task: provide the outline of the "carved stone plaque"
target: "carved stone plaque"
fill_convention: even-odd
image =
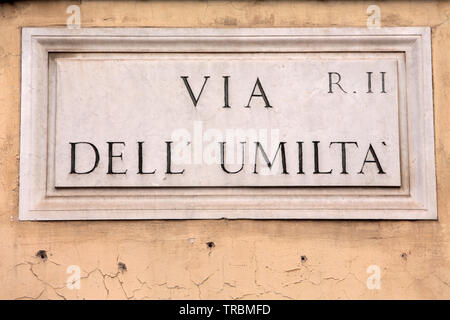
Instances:
[[[429,28],[351,29],[90,29],[25,28],[23,32],[21,184],[20,219],[129,219],[176,218],[282,218],[436,219],[435,198],[433,116]]]

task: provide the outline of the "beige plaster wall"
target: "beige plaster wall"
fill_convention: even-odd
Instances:
[[[21,2],[0,5],[0,299],[99,299],[186,298],[190,299],[289,298],[376,298],[450,298],[450,162],[449,88],[450,76],[450,25],[448,21],[450,2],[422,1],[329,1],[306,2],[284,1],[214,1],[120,2],[73,1],[69,2]],[[23,26],[66,26],[66,7],[71,4],[80,4],[82,27],[150,26],[157,27],[366,27],[366,7],[372,3],[381,6],[382,26],[432,26],[438,209],[439,221],[395,222],[359,221],[140,221],[18,222],[19,135],[20,121],[20,31]],[[71,265],[77,265],[82,269],[81,289],[66,289],[67,269]],[[366,284],[369,275],[366,271],[371,264],[381,267],[381,290],[369,290]],[[46,250],[47,260],[35,255],[40,250]],[[210,248],[205,244],[211,241],[216,245]]]

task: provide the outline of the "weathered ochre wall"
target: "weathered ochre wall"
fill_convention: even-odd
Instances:
[[[90,2],[22,2],[0,5],[0,280],[0,298],[17,299],[101,299],[234,298],[352,298],[450,298],[450,118],[449,107],[450,57],[450,25],[448,21],[450,2],[416,1],[361,2],[353,1],[282,2],[244,1]],[[248,221],[89,221],[67,222],[18,222],[18,189],[19,159],[21,26],[65,26],[68,15],[65,9],[71,4],[80,5],[82,27],[304,27],[366,27],[366,10],[369,4],[380,5],[382,26],[432,26],[432,40],[438,207],[439,221]],[[71,265],[77,265],[82,269],[81,289],[66,289],[67,269]],[[370,275],[366,271],[369,264],[381,267],[381,289],[369,290],[365,282]],[[48,259],[43,259],[35,254],[45,249]],[[206,243],[212,241],[216,245],[209,248]]]

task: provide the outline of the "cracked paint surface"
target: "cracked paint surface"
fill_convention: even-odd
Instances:
[[[62,1],[58,2],[24,2],[0,4],[0,245],[0,299],[310,299],[423,298],[427,299],[450,298],[450,199],[446,196],[450,191],[450,116],[447,111],[450,94],[449,23],[450,1],[394,1],[380,2],[382,26],[432,26],[432,41],[438,207],[439,221],[252,221],[248,220],[176,221],[124,221],[18,222],[19,129],[20,125],[20,28],[26,26],[64,26],[67,19],[66,8],[73,3],[81,7],[81,27],[152,27],[365,27],[369,2],[219,1],[192,2],[188,1],[152,2]],[[369,265],[379,266],[381,273],[380,290],[370,290],[367,286]],[[80,289],[68,289],[67,282],[71,274],[67,272],[69,266],[78,266],[80,270]]]

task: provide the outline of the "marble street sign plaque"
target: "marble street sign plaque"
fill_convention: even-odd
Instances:
[[[115,219],[282,218],[355,219],[436,219],[436,210],[430,28],[334,29],[154,29],[89,28],[74,30],[59,28],[24,28],[22,34],[21,151],[20,166],[20,220]]]

